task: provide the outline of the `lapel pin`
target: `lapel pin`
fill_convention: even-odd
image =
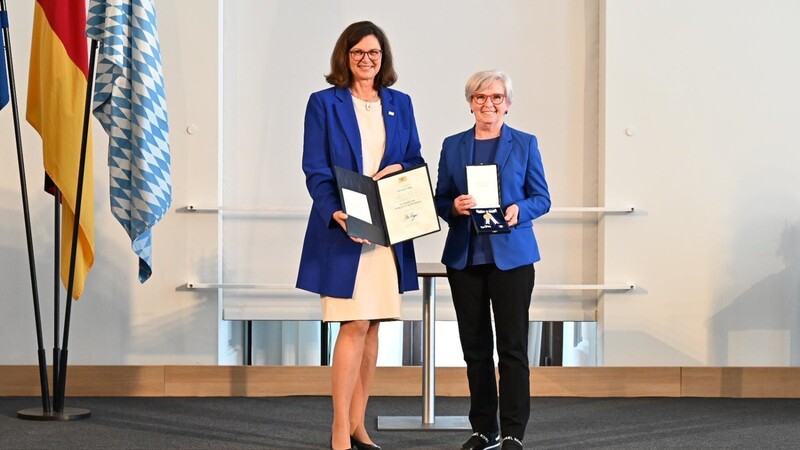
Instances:
[[[389,116],[393,116],[396,114],[392,111],[389,111],[388,114]]]

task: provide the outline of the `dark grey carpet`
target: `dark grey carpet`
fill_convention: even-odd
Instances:
[[[92,418],[70,422],[40,422],[16,419],[17,410],[40,406],[38,398],[0,397],[0,448],[119,449],[223,449],[246,448],[279,449],[327,449],[331,416],[329,397],[247,398],[67,398],[67,406],[92,410]],[[525,444],[527,448],[556,449],[590,448],[626,449],[769,448],[800,448],[800,400],[787,399],[603,398],[534,398]],[[372,399],[368,413],[368,427],[374,440],[386,449],[455,449],[469,436],[466,431],[376,431],[376,416],[420,416],[422,409],[421,398],[382,397]],[[465,415],[469,406],[466,398],[438,398],[436,406],[436,415]]]

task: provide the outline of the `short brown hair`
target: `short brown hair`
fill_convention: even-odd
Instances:
[[[391,49],[387,37],[381,28],[369,21],[361,21],[349,25],[338,38],[331,56],[331,72],[325,77],[327,82],[338,87],[349,87],[353,80],[349,67],[349,50],[365,37],[371,35],[376,37],[381,47],[382,54],[381,67],[375,78],[375,90],[393,85],[397,79],[397,74],[394,69]]]

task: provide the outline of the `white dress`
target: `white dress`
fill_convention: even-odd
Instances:
[[[330,322],[361,320],[399,320],[401,316],[401,298],[399,292],[397,268],[392,248],[373,244],[362,246],[356,278],[353,298],[342,298],[321,296],[323,321]],[[364,175],[371,176],[378,172],[385,148],[386,137],[382,114],[381,102],[365,102],[353,97],[354,104],[362,142],[362,166]]]

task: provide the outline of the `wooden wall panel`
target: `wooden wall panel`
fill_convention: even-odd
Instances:
[[[684,367],[682,371],[682,396],[691,397],[721,397],[744,398],[800,398],[800,369],[788,367],[726,367],[706,368]]]
[[[534,397],[562,396],[567,397],[712,397],[757,398],[800,398],[800,368],[781,367],[771,368],[747,367],[533,367],[531,371],[531,392]],[[140,397],[163,396],[239,396],[258,397],[263,396],[330,395],[330,367],[301,366],[72,366],[68,370],[67,396],[136,396]],[[373,386],[373,396],[422,396],[422,370],[418,367],[378,367]],[[25,396],[36,397],[40,395],[38,370],[36,366],[0,365],[0,396]],[[436,396],[468,396],[465,368],[436,368]]]
[[[165,396],[280,396],[303,395],[330,395],[330,367],[294,366],[289,367],[269,366],[167,366],[165,370]],[[371,395],[382,396],[420,396],[422,391],[422,373],[420,367],[377,367]],[[465,370],[461,368],[437,368],[436,373],[436,394],[446,396],[468,396]]]
[[[555,396],[578,397],[641,397],[645,396],[668,397],[679,397],[681,392],[680,367],[537,367],[531,369],[531,395],[535,397]]]
[[[6,366],[0,366],[0,395],[5,396],[41,396],[38,366],[30,366],[8,365]],[[48,378],[52,386],[52,379],[51,374],[48,370]]]
[[[250,396],[330,395],[330,367],[308,366],[167,366],[165,370],[165,396]]]
[[[121,396],[144,397],[159,397],[165,395],[164,388],[165,371],[163,366],[74,366],[68,368],[66,392],[68,396]]]
[[[157,397],[164,396],[164,366],[68,366],[67,373],[66,395],[70,397],[77,396],[110,396]],[[0,396],[41,396],[38,366],[0,366]],[[51,368],[48,368],[48,378],[51,396],[53,380]]]

